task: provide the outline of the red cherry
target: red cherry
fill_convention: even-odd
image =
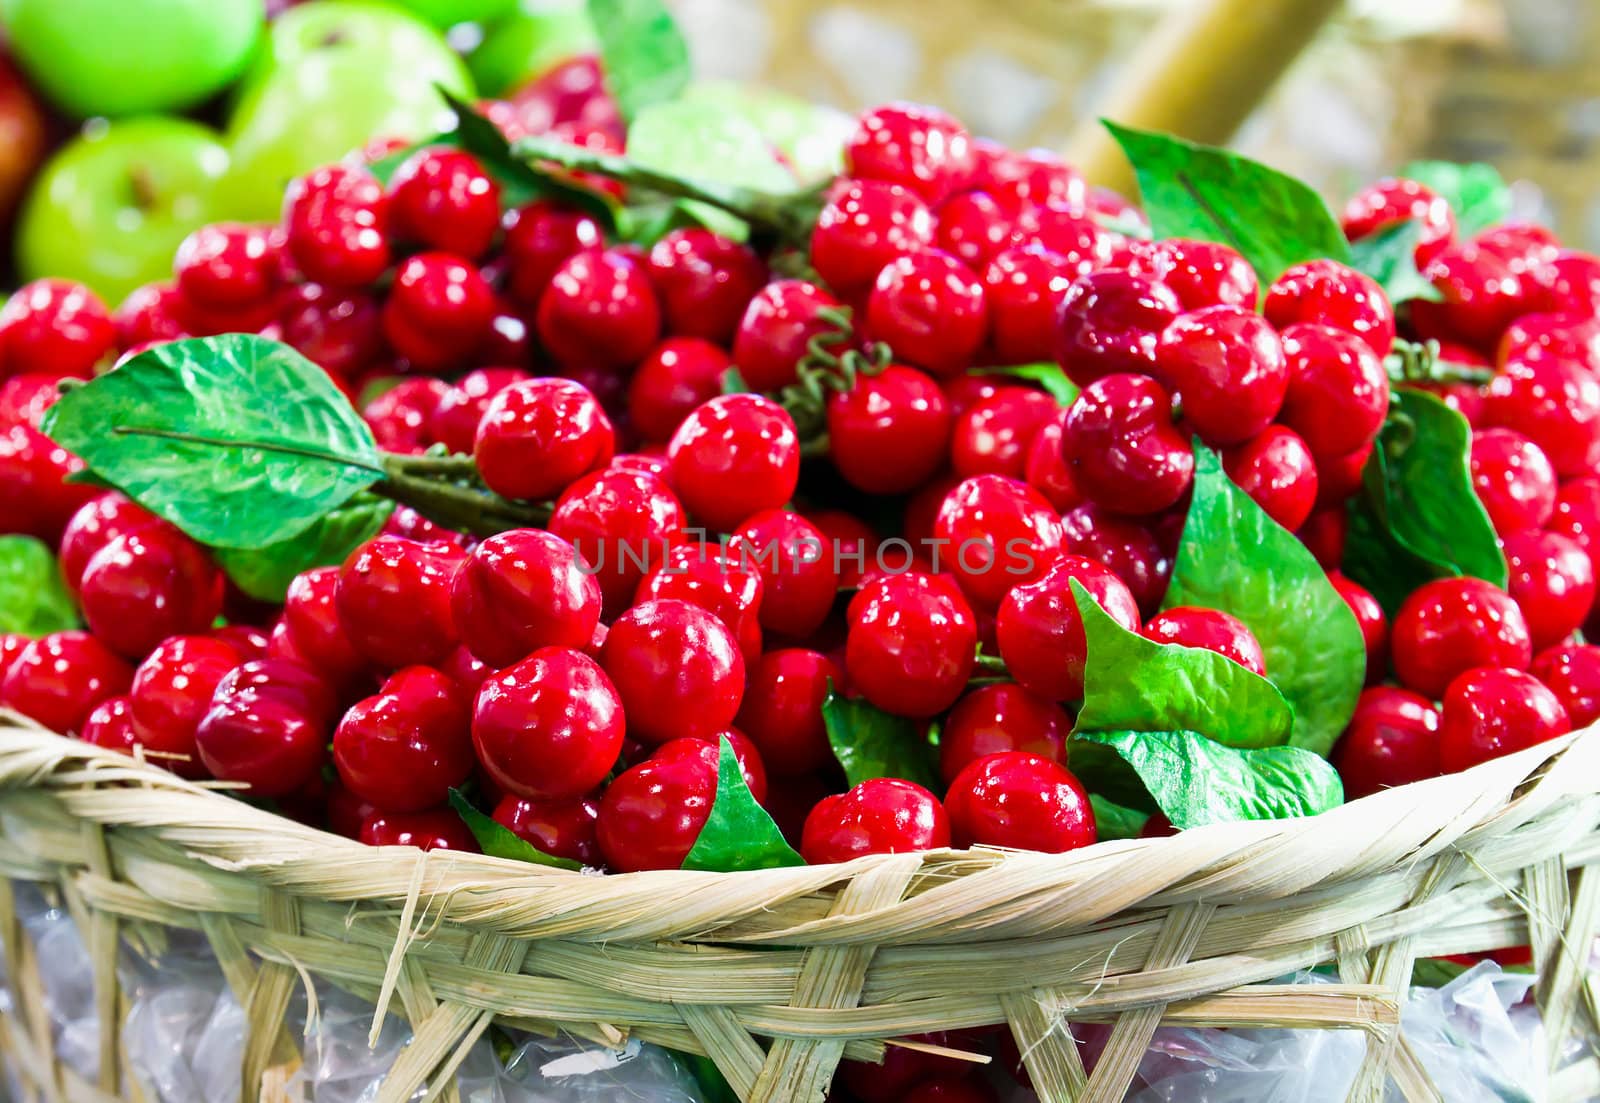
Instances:
[[[816,804],[806,819],[800,849],[807,862],[814,865],[844,862],[861,855],[912,852],[950,846],[950,823],[937,798],[922,786],[900,779],[886,777],[866,780],[842,795],[826,797]]]
[[[1316,457],[1347,456],[1366,445],[1375,437],[1388,410],[1389,384],[1384,366],[1365,343],[1340,330],[1320,325],[1300,324],[1283,332],[1283,345],[1289,369],[1289,385],[1279,420],[1297,432]]]
[[[1455,772],[1563,735],[1571,729],[1569,717],[1555,694],[1532,675],[1519,670],[1484,666],[1467,670],[1453,680],[1444,694],[1439,746],[1441,764],[1445,772]]]
[[[0,703],[61,734],[80,731],[87,716],[98,703],[129,690],[134,669],[87,632],[67,631],[50,634],[25,643],[7,666],[0,681]]]
[[[615,432],[595,396],[579,383],[567,379],[539,378],[511,384],[492,398],[479,425],[472,451],[484,484],[497,493],[513,499],[543,499],[555,496],[582,476],[607,466],[615,450]]]
[[[419,377],[397,381],[362,407],[362,414],[379,446],[385,450],[405,454],[421,454],[432,442],[429,424],[431,416],[448,387],[444,381],[433,377]]]
[[[628,714],[628,736],[657,745],[681,737],[705,737],[731,727],[742,699],[745,670],[738,644],[729,629],[711,612],[681,600],[654,600],[634,607],[611,624],[600,658]]]
[[[1420,225],[1414,263],[1422,270],[1452,242],[1456,231],[1456,223],[1448,201],[1423,184],[1404,178],[1388,178],[1370,185],[1356,194],[1347,204],[1341,217],[1341,225],[1348,239],[1353,242],[1407,221],[1416,220]]]
[[[1548,525],[1549,530],[1570,537],[1590,556],[1591,563],[1596,569],[1596,578],[1600,578],[1600,510],[1600,477],[1573,478],[1558,490],[1554,511]]]
[[[431,148],[416,151],[396,168],[388,183],[390,225],[394,236],[399,240],[474,259],[488,251],[500,226],[500,187],[471,154],[458,150]]]
[[[801,280],[778,280],[765,286],[751,299],[738,325],[732,347],[732,358],[746,384],[756,392],[774,392],[797,381],[797,366],[807,353],[810,341],[833,332],[835,326],[819,314],[825,310],[837,310],[841,305],[837,299],[814,284]],[[868,284],[876,276],[881,264],[865,277]]]
[[[950,463],[956,475],[998,474],[1021,479],[1026,471],[1030,449],[1045,425],[1058,418],[1062,412],[1055,400],[1043,392],[1016,386],[1005,386],[969,405],[955,420],[950,445]]]
[[[479,543],[455,572],[451,593],[451,615],[463,641],[476,656],[495,668],[509,666],[543,647],[583,648],[592,637],[601,615],[602,597],[599,584],[571,543],[548,532],[528,528],[499,533]]]
[[[851,604],[845,661],[850,684],[876,706],[899,715],[917,717],[937,715],[956,701],[967,683],[974,664],[978,630],[970,607],[953,585],[928,574],[912,572],[868,581]]]
[[[580,252],[569,257],[555,273],[538,303],[537,332],[545,349],[560,363],[570,368],[591,364],[613,367],[629,366],[640,360],[659,339],[661,331],[660,306],[644,265],[618,250]]]
[[[1575,728],[1587,727],[1600,718],[1600,647],[1587,644],[1566,643],[1550,648],[1537,655],[1530,666],[1530,673],[1552,691],[1563,706]]]
[[[444,802],[451,788],[459,785],[470,775],[475,761],[469,729],[471,718],[468,703],[457,684],[442,672],[428,667],[416,666],[401,669],[386,680],[379,693],[351,706],[333,735],[333,761],[346,788],[386,812],[416,812]]]
[[[1257,436],[1224,452],[1224,468],[1230,479],[1242,489],[1278,524],[1292,531],[1300,528],[1310,515],[1317,498],[1318,472],[1314,458],[1302,438],[1292,430],[1280,425],[1270,425]]]
[[[259,304],[273,296],[280,286],[283,269],[283,236],[277,227],[218,222],[197,228],[180,243],[174,261],[174,284],[188,307],[204,312],[231,312]]]
[[[1067,759],[1067,737],[1072,727],[1072,720],[1058,704],[1015,683],[1002,683],[976,688],[959,701],[946,720],[940,736],[940,772],[947,785],[970,763],[991,754],[1020,750],[1064,764]]]
[[[1335,261],[1323,259],[1305,262],[1290,267],[1268,290],[1264,305],[1265,317],[1281,332],[1296,324],[1316,324],[1358,336],[1380,360],[1391,351],[1395,334],[1395,322],[1392,308],[1380,287],[1367,276]]]
[[[633,429],[648,442],[667,442],[684,419],[698,407],[721,393],[723,379],[731,364],[728,353],[709,341],[694,337],[671,337],[660,343],[644,357],[633,374],[628,393],[628,417]]]
[[[1021,364],[1054,359],[1057,308],[1073,280],[1093,267],[1033,245],[1006,249],[995,255],[984,270],[983,280],[990,321],[990,340],[997,360],[1007,364]]]
[[[1081,504],[1084,498],[1072,478],[1070,467],[1063,454],[1061,441],[1067,414],[1067,410],[1058,410],[1056,414],[1039,428],[1028,450],[1023,473],[1025,481],[1044,496],[1055,509],[1067,511]]]
[[[251,796],[273,798],[298,791],[321,773],[333,724],[333,691],[313,673],[293,663],[273,658],[248,662],[234,669],[219,683],[210,707],[196,729],[196,745],[202,764],[217,779],[246,783]]]
[[[1471,443],[1471,473],[1475,492],[1485,508],[1497,534],[1504,537],[1529,529],[1537,529],[1549,520],[1554,510],[1557,487],[1556,474],[1544,452],[1525,436],[1511,429],[1493,428],[1474,431]]]
[[[668,448],[671,484],[690,513],[714,530],[728,531],[756,512],[784,505],[793,494],[798,481],[800,452],[794,422],[785,410],[770,400],[754,394],[732,394],[715,397],[691,413],[673,436]]]
[[[1095,843],[1096,832],[1087,794],[1077,779],[1060,764],[1019,750],[990,755],[970,763],[956,778],[946,799],[954,844],[960,848],[981,845],[1059,853]]]
[[[52,375],[41,373],[23,373],[0,382],[0,429],[20,424],[37,429],[45,413],[59,399],[58,379]]]
[[[1174,293],[1186,311],[1199,311],[1218,305],[1255,311],[1259,298],[1259,286],[1254,270],[1238,252],[1223,244],[1187,239],[1171,239],[1145,243],[1128,267],[1134,274],[1158,280]]]
[[[1508,594],[1487,582],[1470,578],[1446,578],[1426,583],[1410,595],[1397,612],[1390,632],[1394,668],[1402,685],[1434,698],[1440,696],[1459,673],[1481,665],[1525,669],[1533,656],[1528,626],[1522,612]]]
[[[468,365],[488,338],[497,306],[492,289],[475,267],[464,259],[448,253],[432,252],[414,255],[400,264],[381,314],[383,333],[395,352],[423,370],[441,371]]]
[[[944,393],[930,377],[913,368],[892,364],[876,374],[860,377],[850,391],[832,393],[827,404],[829,455],[845,480],[859,489],[876,494],[905,493],[923,484],[943,463],[949,447],[952,419]]]
[[[1066,550],[1104,564],[1128,587],[1141,610],[1154,611],[1164,597],[1172,571],[1172,556],[1162,547],[1149,527],[1108,513],[1091,503],[1086,503],[1064,513],[1062,519]]]
[[[1504,548],[1509,570],[1508,592],[1524,615],[1534,651],[1538,651],[1562,641],[1584,623],[1594,602],[1595,580],[1592,564],[1586,552],[1571,538],[1554,532],[1524,531],[1504,538]]]
[[[1147,376],[1119,374],[1098,379],[1087,387],[1070,408],[1063,434],[1063,454],[1071,466],[1073,480],[1091,501],[1114,512],[1139,515],[1157,512],[1177,503],[1193,482],[1194,459],[1191,442],[1171,423],[1171,399],[1162,386]]]
[[[1347,501],[1362,489],[1365,468],[1375,447],[1373,440],[1361,447],[1344,455],[1317,457],[1317,494],[1314,509],[1342,509]]]
[[[1511,221],[1482,231],[1472,239],[1479,248],[1495,254],[1508,263],[1519,275],[1548,267],[1560,258],[1562,251],[1556,235],[1548,228],[1534,223]]]
[[[83,469],[83,462],[29,425],[19,424],[0,430],[0,532],[32,534],[50,543],[57,541],[66,523],[82,505],[103,493],[98,487],[66,482],[67,478]]]
[[[166,524],[119,492],[105,492],[87,502],[74,512],[63,530],[59,546],[59,562],[63,579],[69,590],[76,594],[89,562],[95,554],[120,535]]]
[[[887,342],[898,356],[937,375],[948,376],[967,366],[988,332],[988,314],[983,285],[971,270],[954,257],[937,249],[926,249],[921,252],[900,256],[885,265],[876,277],[866,308],[866,325],[873,338]]]
[[[283,219],[287,249],[297,269],[314,282],[340,287],[364,287],[376,281],[389,266],[391,257],[387,235],[388,205],[381,185],[366,169],[343,163],[323,167],[290,182],[285,195]]]
[[[116,537],[90,559],[80,582],[79,599],[88,625],[107,646],[131,659],[140,659],[167,636],[204,633],[222,612],[223,575],[203,548],[171,526],[149,525]]]
[[[364,670],[367,662],[351,642],[343,627],[336,606],[336,594],[341,568],[329,566],[314,568],[297,575],[288,588],[284,605],[282,625],[295,651],[309,667],[318,671],[336,684],[346,685]]]
[[[1348,526],[1348,519],[1345,510],[1341,507],[1315,509],[1296,534],[1325,570],[1336,570],[1342,561]]]
[[[916,253],[932,244],[934,222],[926,204],[911,191],[897,183],[860,179],[841,182],[818,216],[810,244],[810,259],[818,275],[836,292],[849,298],[864,292],[871,287],[881,270],[899,257]],[[735,361],[742,361],[735,348]]]
[[[1442,301],[1414,300],[1410,305],[1410,319],[1417,332],[1425,338],[1452,339],[1471,346],[1492,349],[1511,320],[1526,309],[1522,281],[1500,257],[1469,243],[1449,247],[1436,256],[1425,273],[1442,296]]]
[[[46,373],[58,377],[92,378],[97,365],[113,351],[117,334],[106,306],[88,287],[72,281],[59,279],[38,279],[22,286],[0,308],[0,374],[10,376],[28,372]]]
[[[732,547],[701,542],[677,545],[667,553],[664,562],[641,581],[635,599],[636,605],[655,599],[671,599],[685,601],[711,612],[732,632],[746,661],[753,663],[761,654],[762,635],[759,615],[763,602],[763,577],[751,559]]]
[[[1229,614],[1213,609],[1180,606],[1165,610],[1149,620],[1140,631],[1146,638],[1165,644],[1174,644],[1213,651],[1260,675],[1266,675],[1265,662],[1259,643],[1245,624]]]
[[[425,544],[398,537],[378,536],[355,549],[342,566],[335,592],[335,603],[342,629],[358,652],[374,663],[391,668],[438,663],[448,656],[459,641],[451,612],[451,588],[455,571],[465,555],[451,545]]]
[[[1388,788],[1440,775],[1441,771],[1439,742],[1440,710],[1425,696],[1393,686],[1380,686],[1363,690],[1347,728],[1331,755],[1344,784],[1346,799],[1351,800]]]
[[[996,632],[999,650],[1012,676],[1023,686],[1051,700],[1077,700],[1082,698],[1086,640],[1070,582],[1075,578],[1113,619],[1132,632],[1140,629],[1139,609],[1129,588],[1103,564],[1080,555],[1062,554],[1034,581],[1013,588],[997,613]]]
[[[935,532],[939,547],[947,559],[947,570],[955,576],[963,591],[976,606],[994,610],[1014,587],[1037,577],[1060,549],[1064,538],[1060,520],[1048,501],[1026,484],[997,475],[981,475],[962,481],[946,498],[936,519]]]
[[[719,768],[721,739],[727,739],[733,751],[743,779],[757,803],[764,804],[767,798],[767,779],[765,767],[753,742],[737,730],[730,729],[717,733],[712,733],[703,738],[679,738],[656,747],[650,755],[650,759],[657,761],[680,757],[693,757],[703,760],[715,774]]]
[[[616,762],[622,747],[625,724],[622,700],[601,666],[579,650],[546,647],[484,681],[473,707],[471,731],[480,764],[497,785],[508,793],[534,800],[564,800],[582,796],[600,784]]]
[[[192,635],[170,637],[157,646],[135,670],[128,699],[132,741],[143,746],[154,762],[186,777],[205,776],[197,755],[195,734],[199,724],[210,708],[217,685],[242,661],[239,652],[222,640]]]
[[[1018,220],[1018,230],[1010,239],[1024,248],[1036,248],[1061,256],[1071,270],[1070,277],[1075,277],[1108,265],[1113,255],[1117,235],[1101,228],[1094,218],[1085,214],[1082,205],[1052,201],[1042,206],[1024,210]]]
[[[1106,376],[1124,373],[1149,374],[1155,370],[1159,336],[1182,310],[1176,294],[1159,282],[1118,269],[1106,269],[1081,276],[1069,286],[1058,310],[1056,360],[1075,383],[1084,387]]]
[[[1482,419],[1484,425],[1511,428],[1527,436],[1544,452],[1560,476],[1567,478],[1590,474],[1600,467],[1600,380],[1572,361],[1549,359],[1511,362],[1490,382],[1486,390]]]
[[[94,707],[83,722],[79,737],[83,742],[132,756],[139,754],[140,740],[134,730],[129,698],[124,694],[105,699]],[[151,757],[149,761],[156,765],[169,765],[165,759]]]
[[[440,394],[428,420],[428,434],[431,439],[442,444],[452,453],[472,453],[479,425],[494,398],[513,384],[525,382],[531,378],[527,372],[515,367],[490,367],[474,370],[461,377]]]
[[[1005,248],[1011,239],[1015,228],[1013,220],[993,197],[984,191],[965,191],[951,196],[941,203],[936,212],[935,240],[939,247],[974,269],[979,269]]]
[[[116,347],[126,352],[135,348],[179,339],[190,336],[182,316],[182,296],[170,282],[144,284],[130,292],[111,316],[116,334]]]
[[[443,808],[416,812],[374,812],[364,820],[357,836],[360,842],[370,846],[411,846],[426,851],[441,849],[477,853],[479,847],[472,833],[453,809]]]
[[[852,176],[869,180],[884,180],[907,187],[931,203],[937,203],[951,193],[966,187],[976,167],[969,134],[956,120],[938,109],[916,104],[892,103],[869,109],[859,117],[856,129],[844,148],[847,171]]]
[[[700,755],[675,755],[662,759],[652,759],[623,771],[607,788],[602,798],[596,826],[599,845],[609,867],[620,872],[681,868],[710,815],[717,788],[718,773],[715,764]]]
[[[1555,314],[1524,314],[1508,326],[1499,343],[1495,360],[1502,366],[1515,361],[1532,361],[1546,358],[1575,361],[1590,372],[1600,372],[1600,318]]]
[[[283,340],[336,378],[353,379],[377,360],[383,344],[379,305],[371,295],[362,291],[344,290],[306,282],[289,289],[279,308],[278,320],[282,327]]]
[[[1220,305],[1180,316],[1162,332],[1156,352],[1156,367],[1162,379],[1181,395],[1184,420],[1212,444],[1234,444],[1256,436],[1272,422],[1283,402],[1290,381],[1283,345],[1270,324],[1249,309]]]
[[[802,639],[817,630],[832,608],[839,584],[833,549],[827,544],[820,530],[800,514],[786,510],[768,510],[747,519],[728,546],[742,565],[754,568],[760,575],[763,590],[759,614],[761,626],[776,634]]]
[[[578,862],[587,867],[598,867],[602,861],[596,830],[600,802],[590,797],[535,801],[508,794],[500,799],[493,812],[493,819],[545,854]]]
[[[592,567],[603,595],[606,614],[614,616],[629,605],[643,576],[662,562],[669,549],[684,540],[684,511],[662,479],[633,470],[610,468],[584,477],[567,488],[557,503],[548,531],[574,544],[584,561]]]
[[[1361,630],[1366,654],[1366,682],[1372,684],[1381,681],[1387,667],[1388,623],[1382,608],[1372,593],[1335,570],[1329,573],[1328,580],[1353,613]]]
[[[1529,272],[1530,282],[1534,286],[1527,307],[1530,311],[1571,314],[1592,317],[1600,314],[1600,264],[1590,255],[1570,250],[1560,250],[1549,260]]]
[[[541,200],[507,213],[504,220],[505,234],[502,248],[507,264],[507,292],[524,307],[536,307],[554,275],[567,259],[580,252],[600,249],[603,244],[603,235],[599,226],[589,214],[548,201]]]
[[[997,146],[988,157],[980,149],[986,140],[974,139],[972,143],[975,164],[972,184],[990,191],[1005,212],[1016,217],[1028,218],[1042,208],[1060,207],[1085,215],[1089,207],[1089,190],[1082,175],[1053,151],[1038,148],[1016,151]]]
[[[843,689],[843,675],[830,659],[815,650],[788,649],[768,652],[749,668],[745,695],[734,724],[754,742],[772,773],[788,777],[818,769],[834,760],[820,709],[831,688]]]
[[[768,268],[758,255],[749,247],[700,228],[684,228],[671,231],[653,245],[649,255],[649,274],[660,297],[667,333],[727,344],[748,304],[766,282]]]

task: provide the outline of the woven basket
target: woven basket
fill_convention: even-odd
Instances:
[[[100,1083],[87,1084],[55,1058],[37,963],[17,920],[9,881],[0,878],[0,926],[14,994],[0,1042],[32,1099],[86,1101],[138,1098],[115,1029],[126,1007],[114,969],[122,933],[147,925],[204,931],[251,1024],[241,1069],[245,1100],[278,1100],[299,1056],[283,1024],[292,992],[313,974],[406,1016],[416,1036],[387,1076],[378,1103],[400,1103],[428,1084],[431,1098],[454,1099],[453,1070],[490,1022],[617,1043],[629,1036],[712,1057],[742,1099],[784,1103],[822,1099],[841,1056],[875,1059],[886,1040],[935,1029],[1008,1023],[1045,1103],[1120,1101],[1157,1024],[1355,1029],[1367,1036],[1366,1058],[1349,1098],[1379,1101],[1391,1079],[1408,1101],[1441,1100],[1397,1025],[1414,957],[1532,943],[1552,1062],[1566,1036],[1597,1011],[1584,972],[1600,908],[1600,730],[1571,736],[1453,775],[1374,795],[1314,819],[1216,825],[1164,839],[1105,843],[1065,855],[980,851],[866,857],[844,865],[732,874],[665,872],[600,877],[540,869],[484,856],[365,846],[298,825],[139,762],[0,717],[0,876],[57,886],[92,955],[100,1024]],[[1094,1075],[1085,1077],[1067,1022],[1115,1023]],[[1592,1057],[1559,1077],[1558,1097],[1580,1099],[1600,1078]],[[1297,986],[1272,981],[1324,961],[1337,963],[1341,983]]]

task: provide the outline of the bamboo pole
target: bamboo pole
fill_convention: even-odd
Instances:
[[[1097,115],[1134,127],[1167,131],[1198,142],[1224,144],[1340,5],[1340,0],[1189,0],[1168,16],[1137,54],[1095,115],[1082,121],[1069,143],[1067,156],[1092,182],[1132,194],[1134,178],[1119,148],[1099,124]]]

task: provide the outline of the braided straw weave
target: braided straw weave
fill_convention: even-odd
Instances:
[[[314,974],[407,1017],[416,1035],[389,1072],[378,1103],[399,1103],[427,1084],[430,1099],[454,1100],[453,1070],[490,1022],[617,1043],[629,1036],[712,1057],[742,1100],[777,1103],[821,1100],[841,1057],[877,1059],[886,1040],[936,1029],[1007,1023],[1045,1103],[1121,1101],[1157,1024],[1355,1029],[1367,1037],[1366,1059],[1349,1098],[1379,1101],[1391,1080],[1408,1101],[1441,1100],[1397,1025],[1414,958],[1532,942],[1552,1061],[1567,1035],[1598,1014],[1584,969],[1600,917],[1600,731],[1567,737],[1458,774],[1381,793],[1310,820],[1221,824],[1162,839],[1106,843],[1065,855],[982,851],[876,856],[841,865],[730,874],[667,872],[602,877],[538,868],[476,855],[363,846],[280,818],[131,759],[49,733],[9,715],[0,719],[0,926],[14,993],[0,1042],[33,1098],[70,1102],[138,1098],[115,1029],[127,1007],[114,970],[121,937],[163,927],[202,930],[251,1023],[241,1070],[245,1099],[280,1099],[299,1055],[283,1024],[293,990]],[[54,1058],[39,969],[3,877],[55,885],[84,933],[97,981],[101,1079],[88,1084]],[[1105,1055],[1086,1077],[1067,1022],[1114,1022]],[[1593,1056],[1558,1076],[1558,1097],[1582,1098],[1600,1079]],[[1337,963],[1341,983],[1297,986],[1273,981],[1324,961]]]

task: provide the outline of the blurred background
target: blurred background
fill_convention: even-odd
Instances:
[[[164,276],[177,241],[203,220],[274,218],[284,179],[341,155],[373,133],[420,138],[438,122],[437,81],[467,96],[498,97],[541,112],[597,79],[582,57],[593,47],[579,4],[555,0],[4,0],[5,52],[0,58],[0,240],[7,263],[5,285],[46,273],[84,279],[115,304],[134,285]],[[1416,157],[1491,161],[1517,185],[1517,215],[1548,221],[1571,244],[1600,249],[1600,161],[1590,155],[1600,130],[1600,0],[1348,0],[1234,136],[1239,149],[1311,180],[1337,205],[1360,184]],[[1160,21],[1191,0],[672,0],[709,97],[745,96],[725,85],[755,83],[846,112],[896,97],[939,102],[978,132],[1010,143],[1066,148],[1079,123],[1092,117]],[[761,104],[820,141],[824,158],[831,119],[774,98]]]

